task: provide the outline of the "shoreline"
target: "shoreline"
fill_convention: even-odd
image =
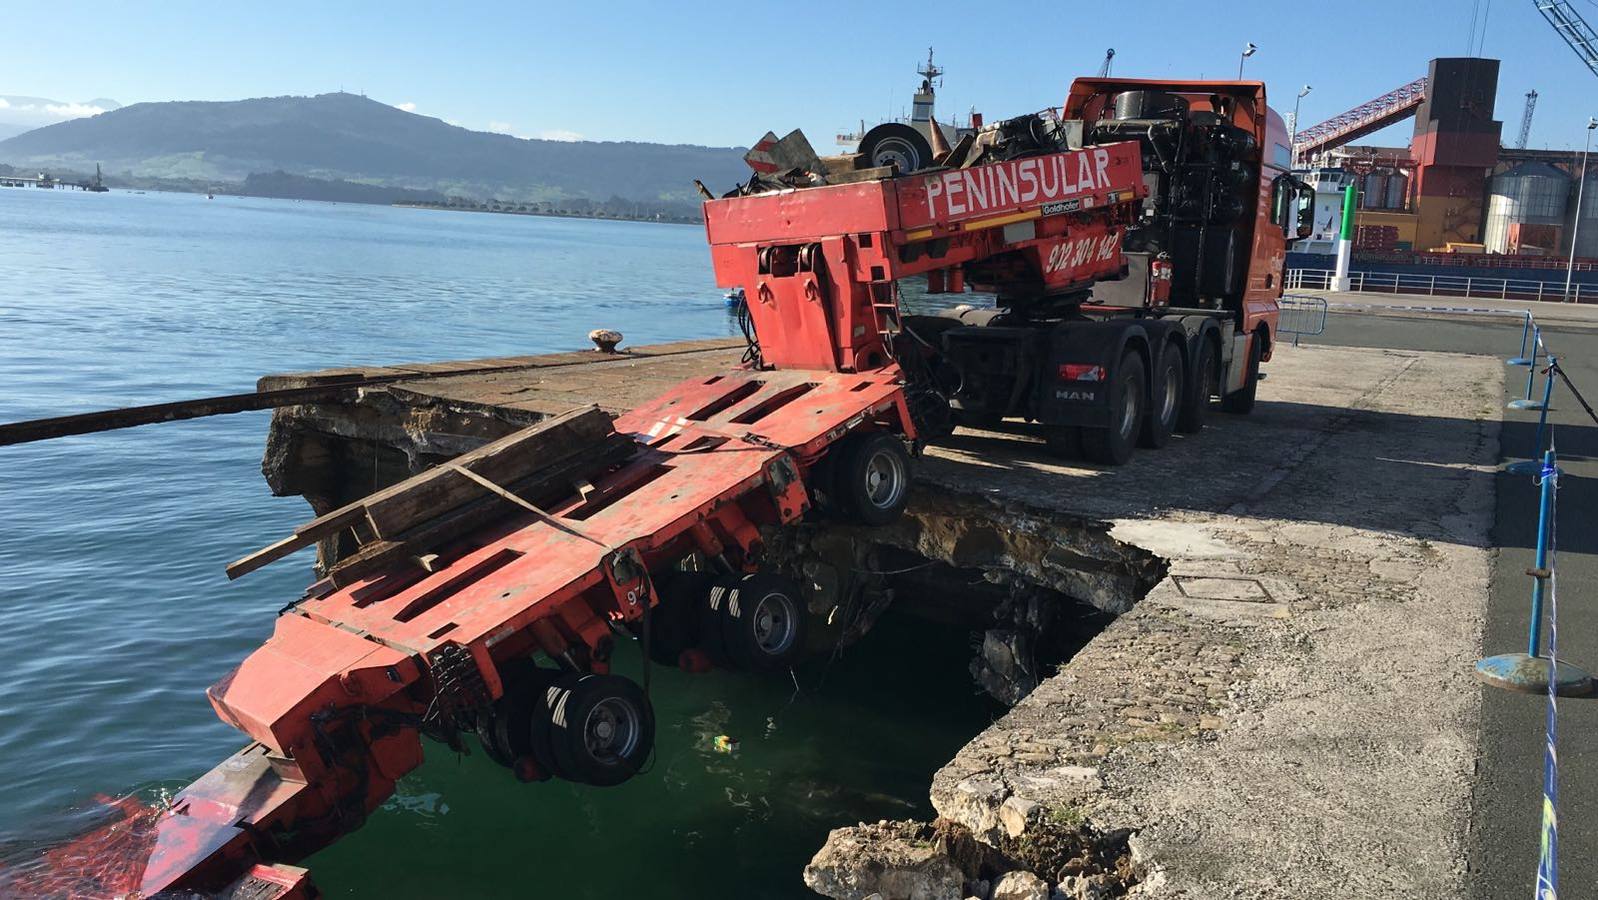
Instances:
[[[703,225],[703,220],[679,217],[668,217],[658,214],[652,217],[596,214],[570,211],[493,208],[486,204],[472,206],[444,203],[434,203],[415,201],[405,201],[387,204],[392,207],[445,211],[474,212],[512,215],[639,222],[657,224],[692,225]]]

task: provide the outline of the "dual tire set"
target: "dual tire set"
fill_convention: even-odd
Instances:
[[[476,732],[486,755],[530,781],[551,776],[598,786],[613,786],[630,778],[644,766],[653,748],[655,725],[652,706],[638,684],[618,675],[569,672],[536,666],[530,661],[501,669],[506,691],[479,719]]]
[[[476,733],[486,755],[528,781],[551,777],[598,786],[614,786],[629,779],[647,764],[655,738],[655,719],[650,701],[636,682],[618,675],[573,672],[538,666],[530,660],[520,660],[501,668],[505,692],[477,721]],[[790,666],[804,649],[805,610],[797,588],[785,578],[763,574],[717,577],[707,573],[678,572],[660,587],[660,603],[651,613],[646,639],[652,660],[675,667],[686,650],[701,649],[715,664],[730,669],[763,672]]]
[[[1149,376],[1137,351],[1126,351],[1108,385],[1110,416],[1107,428],[1054,427],[1048,430],[1049,447],[1061,456],[1084,458],[1107,466],[1127,463],[1137,446],[1154,449],[1166,446],[1174,433],[1195,433],[1204,428],[1212,398],[1221,393],[1222,363],[1214,342],[1200,339],[1189,362],[1174,346],[1165,348]],[[1222,410],[1243,415],[1252,411],[1255,401],[1263,343],[1257,338],[1249,342],[1248,368],[1243,388],[1221,398]]]
[[[599,786],[612,786],[628,780],[648,763],[655,737],[655,717],[649,698],[634,681],[614,674],[589,674],[542,667],[527,658],[501,666],[504,695],[480,715],[475,730],[486,755],[528,781],[552,777]],[[640,636],[653,663],[675,667],[684,664],[684,653],[699,651],[718,667],[749,672],[777,672],[794,664],[805,649],[806,610],[799,588],[786,578],[766,573],[723,575],[683,571],[664,574],[656,585],[659,601],[646,617]],[[813,486],[835,516],[878,526],[896,519],[908,501],[911,462],[902,440],[888,432],[870,432],[845,438],[815,469]]]

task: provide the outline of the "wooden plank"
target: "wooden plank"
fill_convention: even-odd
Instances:
[[[455,471],[439,467],[425,471],[330,512],[296,529],[294,534],[226,566],[228,579],[235,579],[358,523],[369,525],[378,537],[391,536],[415,525],[420,519],[437,515],[482,494],[482,490]],[[514,480],[541,466],[548,465],[583,450],[613,432],[612,416],[592,406],[574,408],[456,457],[455,462],[473,469],[484,466],[483,474],[493,480]]]
[[[441,515],[424,521],[404,533],[365,545],[358,552],[334,564],[327,577],[336,588],[341,588],[388,568],[415,560],[500,518],[523,513],[517,505],[499,496],[486,493],[480,488],[477,498]],[[566,460],[505,487],[535,506],[545,508],[575,493],[573,483],[621,462],[637,450],[637,444],[627,435],[615,435],[583,454]]]
[[[892,165],[831,174],[827,178],[829,184],[848,184],[879,180],[893,177],[897,170]]]
[[[547,419],[453,459],[453,463],[498,483],[509,483],[567,459],[591,451],[594,445],[614,433],[612,417],[594,406],[586,406]],[[390,538],[483,494],[483,489],[452,468],[436,467],[362,500],[368,519],[378,538]]]
[[[0,424],[0,446],[12,445],[158,423],[334,400],[351,397],[358,388],[386,383],[395,379],[371,379],[363,381],[272,391],[210,397]]]
[[[357,504],[352,504],[329,513],[296,529],[292,535],[229,564],[226,568],[227,577],[232,580],[289,555],[322,539],[364,520],[364,509]]]

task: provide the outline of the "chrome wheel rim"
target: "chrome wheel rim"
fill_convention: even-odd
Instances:
[[[1174,366],[1168,366],[1164,374],[1164,385],[1161,418],[1162,422],[1173,420],[1176,413],[1180,391],[1180,384],[1177,371]]]
[[[1131,436],[1137,426],[1137,406],[1134,385],[1127,385],[1123,392],[1120,431],[1122,435]]]
[[[900,138],[888,138],[877,143],[872,152],[871,159],[873,166],[879,167],[893,163],[901,173],[909,172],[919,167],[916,151],[909,142]]]
[[[636,749],[641,731],[640,713],[633,705],[615,697],[600,701],[589,712],[584,722],[583,731],[584,745],[589,755],[594,759],[607,762],[625,758]]]
[[[896,505],[904,494],[906,477],[903,461],[898,455],[885,448],[872,453],[865,466],[865,490],[867,499],[874,508],[889,509]]]

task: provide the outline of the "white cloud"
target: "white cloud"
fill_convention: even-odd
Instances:
[[[530,138],[525,134],[518,133],[513,125],[509,123],[500,121],[490,121],[486,127],[489,132],[511,136],[519,139],[526,140]]]
[[[396,108],[407,112],[414,112],[417,107],[416,102],[409,102],[400,103],[395,105]]]
[[[457,127],[464,127],[460,121],[452,119],[445,119],[446,124]]]
[[[539,132],[538,137],[543,140],[573,142],[583,140],[583,135],[575,131],[564,129],[550,129]]]
[[[49,114],[64,119],[68,119],[98,115],[107,111],[103,108],[79,103],[66,103],[64,104],[49,104],[44,107],[44,111]]]
[[[46,99],[11,95],[0,97],[0,113],[5,124],[30,128],[42,127],[74,119],[102,114],[118,106],[114,101],[62,102]]]

